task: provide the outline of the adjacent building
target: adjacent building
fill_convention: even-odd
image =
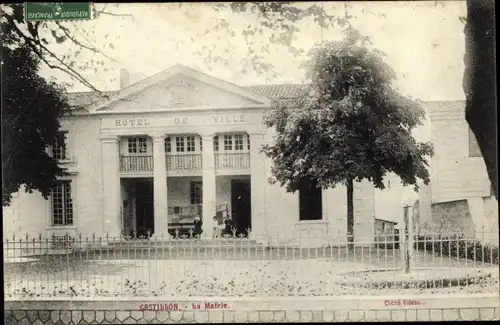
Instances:
[[[149,230],[156,237],[190,229],[195,215],[203,219],[204,234],[211,236],[213,217],[226,213],[231,216],[238,232],[255,238],[289,240],[311,240],[328,237],[332,242],[345,240],[346,224],[346,191],[342,185],[332,189],[286,193],[283,187],[269,184],[271,162],[258,149],[271,140],[275,131],[264,126],[263,119],[274,101],[282,101],[291,106],[297,105],[296,98],[307,89],[308,85],[270,85],[241,87],[181,65],[177,65],[133,84],[129,84],[129,74],[122,70],[122,90],[103,93],[72,93],[70,100],[75,108],[71,115],[63,118],[61,132],[50,151],[69,172],[69,176],[61,178],[50,199],[45,201],[40,194],[27,194],[22,190],[13,197],[11,206],[4,209],[4,237],[45,234],[95,236],[124,236]],[[375,218],[397,222],[402,215],[402,206],[419,201],[420,218],[432,220],[431,204],[467,199],[472,217],[484,223],[484,198],[490,196],[490,187],[484,164],[471,137],[463,116],[463,102],[424,102],[431,118],[417,131],[416,138],[432,140],[436,147],[436,156],[431,160],[432,184],[419,193],[401,187],[397,178],[387,177],[386,191],[375,190],[370,182],[356,183],[354,193],[355,239],[359,244],[373,241]]]

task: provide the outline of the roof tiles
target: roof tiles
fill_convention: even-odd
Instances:
[[[274,84],[270,85],[261,85],[247,86],[241,87],[245,89],[266,97],[274,101],[278,101],[287,106],[291,107],[299,104],[301,95],[305,94],[309,90],[310,86],[309,84]],[[69,103],[74,108],[84,108],[104,98],[104,96],[118,93],[118,91],[108,91],[101,94],[94,92],[77,92],[68,94]],[[457,101],[431,101],[430,110],[436,110],[463,109],[465,101],[459,100]]]

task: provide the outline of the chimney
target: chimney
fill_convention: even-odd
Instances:
[[[122,89],[128,87],[130,82],[130,75],[127,69],[123,68],[121,68],[120,71],[120,89]]]

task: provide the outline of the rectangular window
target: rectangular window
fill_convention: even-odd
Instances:
[[[166,153],[170,153],[172,149],[171,142],[171,137],[166,137],[165,140],[165,151]]]
[[[71,192],[71,181],[59,181],[55,186],[52,191],[52,226],[60,226],[73,225],[73,210]]]
[[[137,139],[135,138],[128,138],[128,153],[137,153]]]
[[[317,181],[303,181],[299,188],[299,210],[300,208],[299,220],[322,220],[322,189],[317,187]]]
[[[224,135],[224,150],[227,151],[231,151],[232,149],[233,139],[232,135]]]
[[[187,152],[194,152],[195,150],[195,137],[193,136],[188,136],[186,137],[187,147]]]
[[[200,152],[204,151],[203,150],[203,140],[200,136],[199,140],[200,148]]]
[[[191,204],[202,204],[202,182],[191,182],[191,191],[190,189],[191,197]]]
[[[147,153],[147,138],[143,137],[135,137],[131,138],[128,138],[128,153]]]
[[[250,135],[247,134],[247,150],[250,150]]]
[[[58,133],[54,139],[52,148],[53,158],[56,160],[63,160],[67,159],[66,144],[66,140],[67,132],[58,132]]]
[[[469,127],[468,131],[469,137],[469,157],[482,157],[482,156],[479,145],[478,144],[475,136],[472,130]]]
[[[179,152],[184,152],[185,150],[185,144],[184,137],[176,137],[176,151]]]
[[[219,138],[218,136],[214,136],[213,139],[213,143],[214,151],[219,151]]]
[[[243,134],[236,134],[234,137],[235,146],[235,150],[243,150],[243,145],[244,147],[243,140]]]

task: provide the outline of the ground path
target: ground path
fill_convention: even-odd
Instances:
[[[330,258],[323,258],[304,260],[261,260],[141,259],[125,259],[82,261],[78,263],[65,261],[61,264],[44,265],[38,262],[24,262],[33,264],[22,272],[8,267],[5,276],[5,295],[30,297],[34,298],[48,296],[180,296],[271,296],[352,295],[365,294],[381,295],[402,290],[397,288],[383,288],[372,284],[387,281],[414,281],[469,278],[478,280],[472,285],[451,288],[450,284],[441,282],[441,288],[436,288],[430,284],[420,288],[407,288],[415,293],[490,292],[498,292],[498,266],[437,259],[432,263],[420,256],[416,256],[412,272],[407,276],[400,269],[399,259],[387,260],[379,260],[375,263],[340,261]],[[483,279],[483,275],[492,275]]]

